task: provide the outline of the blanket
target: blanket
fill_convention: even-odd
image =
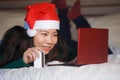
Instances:
[[[43,68],[34,68],[33,66],[29,67],[26,67],[14,69],[0,69],[0,80],[120,80],[120,54],[113,54],[115,55],[111,54],[113,55],[109,55],[108,62],[106,63],[96,64],[92,64],[80,66],[46,66]]]

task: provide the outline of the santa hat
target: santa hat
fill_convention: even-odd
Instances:
[[[27,34],[31,37],[35,36],[36,32],[36,29],[59,29],[60,22],[57,14],[55,5],[47,2],[42,2],[44,3],[39,3],[31,5],[32,6],[27,6],[27,9],[28,11],[26,15],[25,21],[24,28],[27,29]]]

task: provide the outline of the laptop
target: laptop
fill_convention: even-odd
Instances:
[[[77,62],[78,66],[80,64],[94,64],[103,63],[107,62],[108,52],[108,29],[98,28],[79,28],[78,31],[78,51],[77,58]]]

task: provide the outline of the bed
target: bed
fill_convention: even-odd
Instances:
[[[109,43],[108,41],[109,46],[113,53],[114,54],[108,55],[108,59],[107,63],[92,64],[79,66],[65,66],[61,65],[57,66],[46,66],[43,68],[41,68],[37,69],[32,66],[28,67],[19,68],[11,69],[0,69],[0,80],[120,80],[120,8],[119,3],[120,5],[120,0],[111,0],[107,1],[101,0],[81,0],[82,4],[82,14],[87,15],[88,15],[86,18],[92,27],[93,28],[107,28],[109,31]],[[12,11],[5,8],[14,8],[16,5],[16,7],[20,8],[21,5],[22,7],[22,8],[27,4],[31,3],[32,1],[22,0],[16,3],[21,3],[19,4],[17,6],[15,1],[12,2],[8,1],[1,1],[0,6],[1,4],[0,8],[7,9],[5,10],[1,10],[0,13],[0,40],[5,31],[15,25],[19,25],[23,26],[23,20],[25,15],[25,11],[18,10],[14,10],[14,9]],[[72,28],[71,26],[72,39],[76,41],[77,41],[77,31],[75,26],[71,21]],[[54,64],[57,63],[61,63],[57,61],[50,62]],[[74,2],[74,0],[70,1],[68,0],[66,1],[73,2]],[[68,4],[71,5],[72,5],[72,3]],[[45,0],[48,1],[50,0]],[[87,4],[85,3],[88,2]],[[11,6],[12,5],[13,5],[15,6]]]
[[[111,49],[113,52],[113,54],[109,55],[108,56],[108,61],[107,63],[93,64],[86,65],[80,66],[65,66],[61,65],[57,66],[45,66],[45,68],[43,68],[37,69],[32,67],[34,66],[20,68],[14,69],[0,69],[0,80],[91,80],[120,80],[120,40],[120,35],[119,37],[120,31],[120,14],[113,14],[109,15],[96,17],[92,17],[86,18],[93,28],[105,28],[109,29],[109,45]],[[14,17],[19,15],[19,19],[15,19],[11,16],[7,15],[10,17],[6,20],[12,24],[2,24],[3,28],[6,29],[7,29],[15,23],[23,26],[22,19],[24,16],[24,14],[15,14]],[[70,23],[74,26],[71,28],[72,32],[72,38],[73,40],[77,40],[77,37],[74,35],[78,35],[77,34],[74,24]],[[53,61],[52,63],[58,63],[57,61]],[[10,26],[6,28],[5,27],[5,26]],[[18,22],[20,22],[21,20],[21,23]],[[6,14],[8,14],[7,12]],[[1,34],[3,34],[2,32]],[[2,16],[2,13],[1,14]]]
[[[1,69],[0,72],[0,80],[91,80],[89,79],[94,80],[120,80],[120,56],[119,54],[117,55],[110,55],[109,57],[109,61],[106,63],[98,64],[94,64],[86,65],[78,67],[68,66],[47,66],[44,68],[36,69],[32,67],[27,68],[27,67],[16,69]]]

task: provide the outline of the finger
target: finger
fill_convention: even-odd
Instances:
[[[34,60],[33,55],[32,54],[34,53],[29,53],[27,56],[28,62],[30,62]]]
[[[37,58],[39,58],[40,55],[39,54],[40,50],[39,52],[36,48],[35,51],[35,53]]]
[[[35,60],[38,56],[39,59],[39,55],[40,49],[39,47],[31,47],[33,48],[29,48],[27,51],[27,53],[28,53],[31,60]]]
[[[31,53],[32,59],[33,61],[36,60],[37,56],[36,57],[36,52],[35,51]]]

